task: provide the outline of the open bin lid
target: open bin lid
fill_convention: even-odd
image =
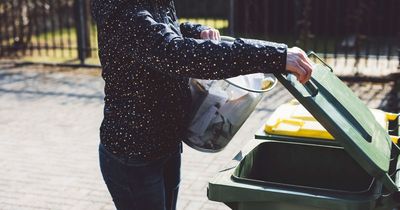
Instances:
[[[347,153],[354,159],[372,176],[381,181],[390,192],[400,191],[388,173],[391,156],[391,152],[392,142],[390,137],[382,126],[378,124],[368,107],[327,67],[319,64],[314,67],[311,80],[304,85],[297,81],[296,77],[290,74],[287,76],[279,74],[275,75],[278,79],[301,104],[315,117],[344,148]]]

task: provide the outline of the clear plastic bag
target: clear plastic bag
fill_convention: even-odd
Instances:
[[[190,85],[192,96],[191,122],[187,129],[187,136],[185,143],[194,149],[205,152],[216,152],[220,151],[231,141],[233,137],[254,110],[262,97],[262,93],[269,91],[276,85],[277,81],[272,75],[264,74],[251,74],[223,80],[208,80],[190,79]]]

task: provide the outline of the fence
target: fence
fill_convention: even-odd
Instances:
[[[84,0],[5,0],[0,3],[0,57],[23,57],[27,60],[61,62],[78,62],[84,64],[87,58],[96,58],[97,44],[96,29],[90,18],[89,7],[89,2]]]
[[[398,49],[400,45],[400,25],[397,13],[400,9],[400,1],[395,0],[275,0],[175,0],[178,13],[181,21],[193,21],[219,28],[225,34],[230,34],[267,39],[284,42],[290,45],[297,45],[308,50],[319,52],[331,63],[339,63],[343,61],[345,65],[353,67],[365,62],[365,66],[381,65],[395,71],[399,65],[400,53]],[[0,57],[22,58],[27,61],[84,64],[94,64],[98,65],[96,27],[90,15],[90,5],[89,0],[2,0],[0,4]]]
[[[352,72],[350,68],[374,68],[382,71],[385,69],[387,73],[395,71],[399,65],[400,61],[399,49],[400,45],[400,19],[398,13],[400,9],[400,1],[396,0],[284,0],[277,1],[270,0],[236,0],[235,33],[247,36],[253,36],[258,38],[275,40],[298,46],[308,51],[312,50],[318,52],[333,65],[348,66],[346,70]]]

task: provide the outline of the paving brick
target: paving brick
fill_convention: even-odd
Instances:
[[[99,139],[98,134],[102,116],[104,83],[98,75],[98,69],[73,70],[52,68],[37,66],[30,66],[14,68],[8,68],[0,63],[0,169],[0,210],[42,209],[61,210],[77,210],[84,209],[115,210],[113,204],[100,173],[97,150]],[[214,154],[202,153],[185,146],[182,165],[182,180],[179,195],[178,210],[229,210],[227,206],[216,202],[208,201],[206,194],[207,183],[209,179],[229,162],[254,134],[277,106],[294,98],[281,86],[277,86],[274,90],[266,94],[263,100],[233,140],[222,152]],[[393,84],[353,83],[351,87],[369,106],[385,109],[387,104],[399,105],[391,100],[391,94],[397,94],[392,88]]]

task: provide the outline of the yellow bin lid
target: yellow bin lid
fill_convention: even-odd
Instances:
[[[303,107],[300,103],[295,100],[291,101],[291,102],[284,104],[277,108],[271,116],[267,121],[265,125],[264,130],[267,134],[274,135],[296,137],[316,138],[317,139],[334,140],[333,136]],[[396,114],[388,113],[381,110],[375,109],[370,109],[376,120],[381,126],[387,130],[389,125],[389,120],[394,120],[397,116]],[[392,136],[392,141],[397,144],[399,137]]]

